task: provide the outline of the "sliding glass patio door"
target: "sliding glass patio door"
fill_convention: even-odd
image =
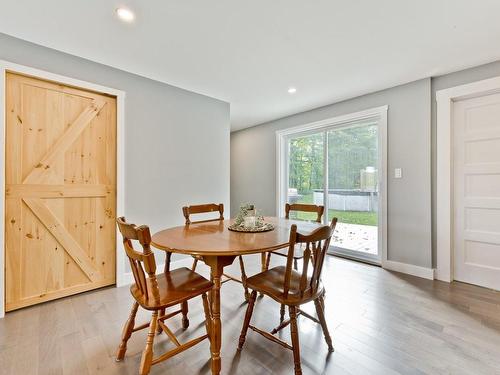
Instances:
[[[290,138],[288,141],[288,170],[287,203],[300,203],[322,205],[324,204],[325,170],[325,134],[322,132]],[[314,213],[291,211],[290,218],[302,220],[316,220],[318,214]]]
[[[338,218],[337,228],[331,243],[330,252],[344,256],[380,263],[381,259],[381,234],[380,187],[385,174],[380,145],[383,134],[380,133],[380,117],[374,117],[328,125],[316,129],[289,134],[282,137],[284,151],[280,158],[282,171],[280,185],[283,189],[280,204],[289,203],[307,203],[325,206],[324,224],[329,223],[334,216]],[[298,213],[292,217],[302,220],[314,220],[316,214]]]
[[[331,251],[342,255],[374,261],[379,260],[378,241],[378,129],[376,124],[370,123],[343,126],[327,131],[328,143],[328,198],[326,203],[328,208],[328,222],[335,216],[339,219],[333,241]]]

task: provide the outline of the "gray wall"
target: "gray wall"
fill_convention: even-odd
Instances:
[[[389,105],[388,120],[388,256],[390,260],[431,268],[432,257],[431,250],[431,129],[430,125],[431,111],[431,79],[426,79],[295,115],[237,132],[231,133],[231,204],[234,217],[241,202],[253,202],[267,215],[274,215],[276,203],[276,179],[275,134],[277,130],[384,105]],[[403,168],[403,178],[398,180],[393,178],[393,170],[397,167]]]
[[[436,104],[435,97],[436,91],[464,84],[500,76],[500,61],[491,63],[438,77],[432,79],[431,85],[432,87],[432,167],[432,182],[433,232],[432,230],[433,236],[432,241],[433,245],[433,249],[436,249],[436,212],[435,210],[436,196],[436,127],[437,120],[436,113]],[[433,265],[436,266],[436,251],[433,251]]]
[[[183,223],[181,207],[187,203],[212,202],[223,202],[229,209],[229,155],[230,131],[229,104],[224,102],[125,72],[116,69],[0,34],[0,59],[126,91],[125,156],[125,211],[117,214],[125,214],[130,221],[150,224],[152,231]]]

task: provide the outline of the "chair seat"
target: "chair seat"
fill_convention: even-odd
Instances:
[[[293,259],[294,259],[298,260],[303,258],[304,250],[302,246],[297,245],[294,249]],[[287,257],[288,255],[288,248],[283,248],[285,249],[274,250],[276,251],[271,251],[272,254],[278,255],[283,257]]]
[[[152,298],[146,299],[135,283],[130,288],[132,295],[140,306],[148,310],[155,310],[172,306],[202,294],[212,289],[213,283],[197,273],[192,271],[185,267],[157,275],[156,279],[158,284],[159,294],[159,300]],[[153,290],[151,284],[151,278],[146,278],[148,290]]]
[[[286,266],[278,266],[253,276],[247,279],[246,282],[247,287],[262,293],[272,298],[281,304],[290,305],[298,305],[312,301],[324,294],[324,288],[322,283],[320,282],[316,291],[314,291],[310,288],[306,288],[302,296],[298,291],[301,275],[298,271],[292,270],[290,282],[290,289],[286,298],[284,295],[284,282],[286,271]],[[308,286],[310,281],[310,277],[308,277]]]

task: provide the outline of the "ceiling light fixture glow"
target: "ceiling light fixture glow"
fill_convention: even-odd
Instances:
[[[288,89],[288,92],[289,94],[293,94],[297,92],[297,89],[295,87],[291,87]]]
[[[116,9],[116,13],[119,18],[123,21],[128,22],[133,22],[135,18],[135,14],[129,9],[122,7]]]

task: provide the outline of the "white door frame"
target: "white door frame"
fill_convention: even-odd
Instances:
[[[472,83],[441,90],[436,92],[437,110],[437,196],[436,202],[437,218],[437,259],[436,278],[443,281],[450,282],[454,280],[453,269],[454,269],[453,256],[453,191],[452,186],[453,182],[452,121],[453,102],[459,100],[496,93],[500,93],[500,77],[496,77]]]
[[[378,240],[379,256],[383,267],[388,269],[391,262],[388,260],[387,249],[387,115],[389,106],[384,106],[378,107],[322,120],[294,127],[276,131],[276,212],[277,216],[284,216],[284,203],[287,193],[288,172],[286,166],[288,150],[286,146],[287,136],[305,134],[316,131],[321,131],[327,128],[345,125],[354,121],[359,121],[373,118],[378,120],[378,159],[379,163],[378,167],[379,171],[379,207]],[[328,194],[324,194],[325,202]]]
[[[0,318],[4,317],[5,313],[5,246],[4,242],[5,230],[5,209],[4,205],[5,201],[5,134],[6,118],[5,114],[6,72],[18,73],[42,79],[58,82],[66,85],[73,86],[110,95],[117,97],[117,175],[116,208],[119,213],[124,213],[125,184],[124,165],[125,150],[124,146],[125,112],[125,99],[126,93],[123,91],[76,79],[71,78],[45,71],[1,60],[0,61],[0,187],[1,191],[0,210]],[[116,285],[121,286],[127,284],[125,273],[125,260],[121,245],[120,237],[117,232],[116,257]]]

